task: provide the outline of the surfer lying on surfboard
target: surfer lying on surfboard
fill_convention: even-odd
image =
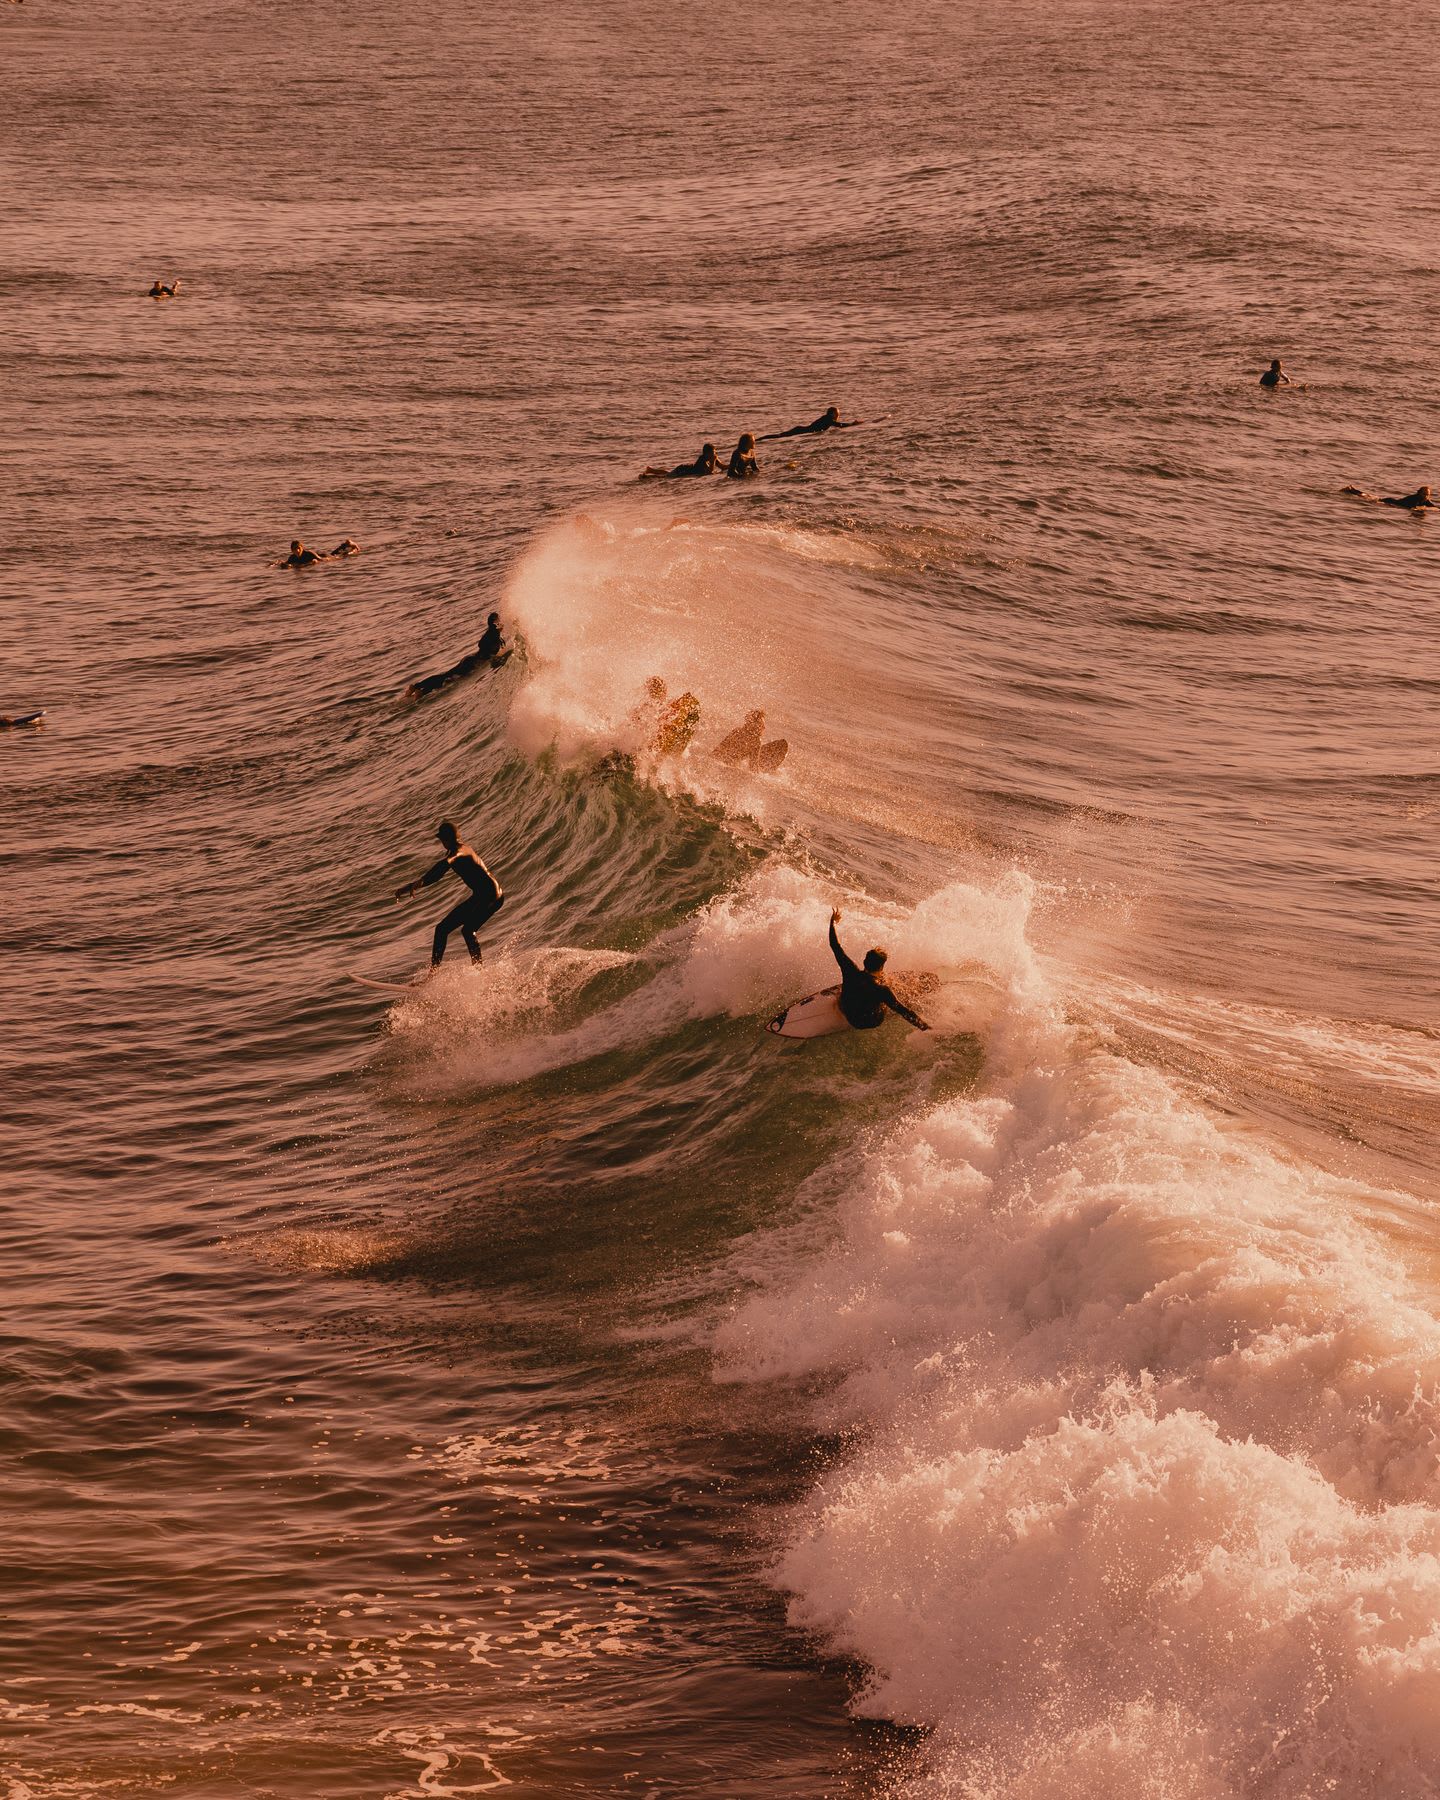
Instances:
[[[478,641],[476,650],[465,655],[453,666],[436,674],[420,678],[410,684],[405,691],[404,698],[418,698],[435,691],[467,675],[480,666],[498,662],[506,654],[506,641],[501,630],[500,615],[492,611],[488,616],[486,630]]]
[[[498,881],[471,847],[461,842],[456,826],[448,820],[442,820],[435,833],[446,854],[418,878],[395,889],[397,901],[439,881],[447,871],[455,873],[471,890],[470,898],[454,907],[436,926],[433,939],[431,967],[439,966],[449,937],[458,927],[474,964],[483,960],[476,933],[503,905],[504,893]]]
[[[865,953],[863,967],[857,966],[840,944],[836,928],[842,913],[837,909],[832,911],[829,929],[829,944],[841,971],[842,983],[838,1001],[839,1009],[851,1027],[860,1030],[877,1028],[883,1023],[885,1010],[892,1010],[919,1030],[927,1031],[931,1028],[921,1017],[905,1005],[879,977],[887,962],[887,952],[873,947]]]

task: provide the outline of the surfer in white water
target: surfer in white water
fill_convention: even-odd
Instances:
[[[470,889],[470,897],[453,908],[435,927],[431,963],[432,968],[440,964],[450,935],[458,928],[474,963],[481,963],[482,955],[476,934],[500,908],[505,896],[499,882],[472,848],[461,842],[456,825],[443,819],[435,832],[446,854],[419,877],[395,890],[396,901],[415,894],[419,888],[437,883],[448,871],[457,875]]]
[[[718,456],[713,443],[706,443],[693,463],[684,464],[668,469],[653,465],[647,467],[637,479],[642,480],[696,478],[713,476],[718,470]]]
[[[838,1003],[841,1012],[852,1028],[859,1030],[875,1029],[883,1023],[885,1009],[892,1010],[919,1030],[927,1031],[931,1028],[920,1016],[904,1005],[880,977],[887,960],[887,952],[873,947],[865,953],[862,967],[856,965],[840,944],[836,928],[842,913],[837,909],[832,911],[829,930],[829,943],[841,971],[842,983]]]
[[[1280,358],[1272,359],[1270,366],[1259,378],[1259,384],[1264,388],[1273,390],[1282,385],[1293,385],[1290,377],[1284,372]]]
[[[838,407],[831,406],[820,417],[808,424],[798,425],[776,433],[763,434],[759,441],[771,441],[803,435],[820,434],[833,429],[849,429],[864,423],[863,421],[842,421]]]
[[[478,641],[476,650],[465,655],[453,666],[436,674],[418,679],[405,690],[405,698],[418,698],[463,677],[482,665],[492,664],[505,652],[506,642],[501,629],[500,616],[496,611],[488,614],[486,631]]]

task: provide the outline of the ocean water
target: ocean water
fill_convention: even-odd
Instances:
[[[1414,13],[1097,0],[678,12],[654,5],[90,4],[24,0],[1,16],[0,713],[48,708],[44,731],[0,733],[5,1516],[0,1761],[7,1796],[829,1796],[982,1800],[1413,1800],[1440,1792],[1440,1244],[1437,1196],[1437,521],[1344,498],[1437,481],[1440,43]],[[823,934],[833,904],[848,942],[937,976],[932,1025],[785,1049],[759,1025],[833,974]],[[446,890],[394,904],[453,816],[508,889],[477,971],[459,954],[412,996],[357,985],[419,972]],[[812,418],[833,402],[865,428],[761,447],[759,481],[636,485],[639,468]],[[702,703],[691,753],[655,759],[633,715],[651,674]],[[405,683],[467,650],[494,606],[518,647],[509,664],[414,704]],[[792,749],[773,779],[726,770],[706,749],[754,706]],[[298,573],[273,566],[293,536],[362,553]],[[1259,391],[1276,354],[1298,386]]]

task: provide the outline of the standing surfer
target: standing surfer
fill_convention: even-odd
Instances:
[[[455,873],[470,889],[470,897],[453,908],[435,927],[431,961],[432,969],[441,963],[449,935],[459,928],[473,963],[483,960],[475,934],[503,905],[504,894],[501,885],[474,850],[462,842],[456,826],[448,820],[442,820],[435,834],[446,853],[419,877],[395,890],[397,901],[439,881],[447,871]]]
[[[873,947],[865,953],[863,967],[857,966],[841,946],[836,929],[842,913],[837,909],[832,911],[829,929],[829,943],[841,972],[842,982],[838,1005],[845,1019],[854,1029],[863,1030],[879,1027],[883,1022],[886,1007],[895,1012],[919,1030],[928,1031],[930,1026],[902,1002],[879,977],[887,960],[887,952]]]

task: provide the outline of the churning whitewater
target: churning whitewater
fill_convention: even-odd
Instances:
[[[1439,1187],[1436,530],[1428,508],[1364,504],[1437,486],[1433,157],[1440,35],[1330,0],[1235,9],[1069,0],[685,14],[645,1],[392,5],[27,0],[2,8],[6,477],[0,489],[0,721],[0,805],[6,1584],[0,1789],[14,1799],[395,1800],[492,1792],[513,1800],[1436,1800],[1440,1793]],[[853,958],[877,947],[924,1021],[788,1041],[764,1024],[838,979],[827,924]],[[442,820],[479,860],[436,864]]]

